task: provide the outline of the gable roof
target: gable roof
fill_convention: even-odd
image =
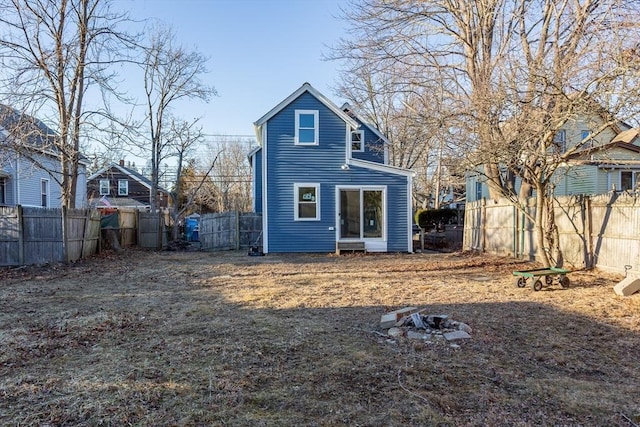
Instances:
[[[370,130],[381,140],[386,144],[390,144],[389,139],[375,126],[364,121],[361,116],[356,113],[348,103],[344,103],[341,109],[350,116],[357,120],[366,126]]]
[[[359,128],[359,124],[327,98],[314,88],[306,81],[303,85],[278,104],[254,123],[256,135],[259,144],[262,144],[262,126],[270,119],[281,111],[301,95],[307,92],[316,98],[329,109],[354,129]]]
[[[131,177],[146,187],[151,190],[152,184],[151,180],[134,170],[114,162],[112,162],[107,166],[101,169],[87,178],[88,181],[95,179],[102,175],[111,169],[118,169],[122,173]],[[162,187],[158,186],[158,191],[168,193],[170,192]]]
[[[55,140],[58,136],[57,132],[52,129],[39,119],[24,113],[4,104],[0,104],[0,142],[9,135],[22,141],[26,146],[25,148],[33,150],[56,157],[59,157],[59,149],[55,145]],[[88,165],[88,159],[81,153],[79,153],[79,164]]]

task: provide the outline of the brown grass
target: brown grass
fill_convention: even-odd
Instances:
[[[159,253],[128,251],[120,255],[107,255],[69,266],[0,270],[0,425],[128,425],[339,426],[632,426],[640,423],[640,295],[621,298],[611,290],[620,278],[595,272],[573,272],[569,290],[553,284],[539,292],[514,286],[511,272],[534,267],[508,259],[462,254],[364,255],[306,255],[249,257],[244,253]],[[417,306],[437,314],[446,314],[473,327],[472,337],[455,348],[443,341],[388,340],[377,327],[381,314],[406,306]]]

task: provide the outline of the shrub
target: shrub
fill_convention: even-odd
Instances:
[[[414,216],[414,221],[421,229],[426,230],[438,228],[438,225],[448,224],[457,219],[457,211],[453,209],[418,209]]]

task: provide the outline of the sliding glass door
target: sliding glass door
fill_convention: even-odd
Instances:
[[[364,187],[362,188],[343,188],[339,190],[339,209],[340,231],[340,239],[384,238],[384,188]]]

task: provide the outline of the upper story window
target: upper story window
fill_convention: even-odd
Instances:
[[[566,150],[566,130],[562,129],[561,128],[556,134],[554,138],[554,144],[558,153],[564,153]]]
[[[100,195],[109,195],[110,193],[110,189],[109,180],[105,179],[102,179],[99,181],[99,185]]]
[[[295,145],[318,145],[319,135],[319,115],[317,110],[295,110]]]
[[[319,184],[301,184],[294,184],[295,209],[294,218],[296,220],[319,220],[320,216],[318,207],[319,205]]]
[[[121,196],[127,196],[128,194],[128,180],[118,180],[118,195]]]
[[[49,180],[47,179],[42,179],[41,182],[41,207],[47,208],[49,205],[48,197],[49,193]]]
[[[352,131],[351,134],[351,151],[354,152],[360,152],[364,151],[364,146],[363,142],[364,138],[364,132],[362,131]]]
[[[590,148],[592,145],[591,135],[591,131],[587,130],[581,130],[581,141],[584,141],[582,147],[585,148]]]

